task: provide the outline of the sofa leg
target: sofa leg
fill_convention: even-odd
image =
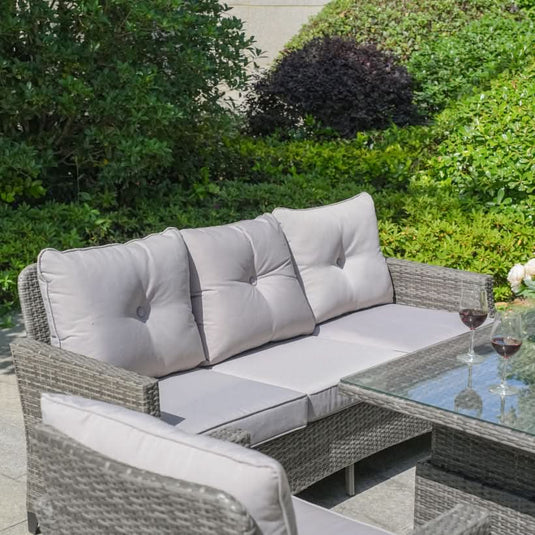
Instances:
[[[355,484],[355,464],[351,464],[345,468],[345,486],[346,494],[353,497],[356,493]]]
[[[35,535],[39,533],[40,533],[40,531],[38,525],[37,517],[36,516],[34,512],[28,511],[27,513],[28,531],[33,534]]]

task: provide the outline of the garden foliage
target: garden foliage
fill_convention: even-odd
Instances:
[[[41,196],[47,189],[56,199],[73,200],[81,191],[104,190],[119,194],[124,202],[146,187],[165,182],[179,182],[198,177],[199,169],[211,164],[220,130],[224,129],[228,116],[221,103],[221,87],[240,88],[245,82],[245,67],[254,51],[251,40],[245,36],[240,20],[227,14],[227,7],[215,0],[76,0],[68,3],[52,0],[0,1],[0,147],[0,201],[9,202]]]
[[[248,102],[248,119],[250,131],[254,134],[270,134],[279,129],[294,128],[303,123],[307,116],[312,116],[321,126],[331,128],[343,137],[351,138],[359,131],[384,128],[392,124],[404,125],[416,121],[416,113],[412,101],[412,80],[406,69],[398,64],[393,55],[380,51],[373,45],[357,45],[353,39],[334,37],[312,39],[301,49],[294,50],[283,56],[273,69],[268,71],[256,82]]]
[[[108,122],[87,127],[89,118],[82,116],[78,142],[70,148],[80,161],[93,161],[99,175],[76,174],[82,191],[75,203],[48,202],[38,207],[15,203],[0,205],[0,308],[16,302],[16,276],[21,267],[33,261],[44,246],[63,248],[130,239],[171,226],[181,228],[221,224],[256,216],[280,205],[301,208],[338,201],[365,190],[374,195],[385,255],[494,274],[497,300],[512,298],[506,278],[511,266],[535,257],[535,127],[535,48],[533,44],[534,0],[522,0],[514,4],[500,0],[428,0],[334,0],[291,44],[304,43],[332,29],[331,35],[352,36],[359,44],[373,42],[381,51],[394,51],[414,79],[416,103],[430,120],[424,124],[361,132],[350,139],[337,138],[305,117],[300,128],[287,130],[284,137],[219,136],[216,121],[204,121],[217,107],[216,99],[189,103],[201,113],[191,120],[192,129],[181,129],[188,119],[174,104],[160,108],[165,93],[153,95],[148,89],[161,83],[157,69],[154,79],[142,73],[123,88],[111,71],[115,83],[107,103],[107,93],[99,92]],[[25,137],[22,119],[14,123],[16,95],[0,101],[0,127],[10,122],[16,126],[13,138],[0,129],[0,172],[5,179],[0,185],[0,191],[14,198],[42,194],[40,178],[53,177],[60,192],[62,172],[74,172],[65,162],[52,164],[59,148],[43,136]],[[53,97],[61,96],[56,108],[66,107],[70,99],[84,100],[82,88],[97,88],[80,73],[70,83],[81,90],[57,93],[57,84],[66,83],[59,71],[43,85],[26,87],[22,76],[31,63],[18,60],[6,70],[4,33],[0,33],[0,96],[5,94],[4,78],[25,97],[38,118]],[[157,154],[142,163],[112,143],[106,164],[94,150],[99,129],[109,128],[110,144],[124,131],[123,142],[137,144],[141,135],[169,145],[169,168]],[[127,192],[135,187],[136,196],[124,195],[120,202],[112,191],[114,175]],[[127,95],[140,119],[138,130],[126,119]],[[96,179],[104,186],[88,195],[82,188]],[[139,189],[136,182],[151,184],[150,194]],[[170,188],[154,187],[156,181],[172,181]],[[127,0],[118,0],[105,4],[119,8]],[[184,111],[193,93],[184,93]],[[189,132],[183,148],[174,145]],[[121,174],[107,175],[107,169],[121,169]],[[200,62],[199,72],[209,72],[208,65]],[[78,61],[71,56],[71,75]],[[195,181],[184,180],[195,169]],[[154,55],[157,50],[146,36]],[[189,14],[197,22],[198,11]],[[0,15],[0,28],[7,23]]]

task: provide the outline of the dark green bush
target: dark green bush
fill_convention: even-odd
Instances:
[[[353,137],[356,132],[387,127],[391,123],[405,125],[415,121],[417,117],[412,101],[412,80],[406,69],[398,64],[393,56],[380,51],[373,45],[357,45],[353,39],[333,38],[329,37],[324,39],[313,39],[301,49],[294,50],[283,56],[276,66],[257,81],[249,98],[247,112],[250,131],[254,134],[264,135],[273,133],[277,128],[284,129],[298,126],[309,115],[315,118],[322,126],[330,128],[347,138]]]
[[[164,182],[178,182],[198,177],[199,169],[209,166],[215,150],[213,140],[227,122],[227,112],[221,103],[221,87],[240,88],[245,80],[245,67],[253,50],[242,29],[242,21],[225,13],[229,9],[215,0],[116,0],[109,2],[78,0],[67,4],[38,0],[0,3],[0,169],[2,176],[0,195],[3,201],[34,197],[43,193],[42,185],[57,198],[74,199],[79,192],[97,189],[120,193],[124,201],[139,193],[140,188]]]

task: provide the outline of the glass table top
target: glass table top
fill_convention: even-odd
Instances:
[[[489,392],[489,386],[499,384],[501,377],[501,367],[506,361],[499,357],[490,344],[490,325],[476,330],[476,352],[485,357],[482,363],[470,366],[457,360],[457,355],[467,351],[469,341],[468,334],[416,352],[342,379],[342,383],[398,397],[432,407],[535,435],[535,342],[525,341],[520,351],[509,360],[507,382],[520,388],[519,394],[504,397]]]

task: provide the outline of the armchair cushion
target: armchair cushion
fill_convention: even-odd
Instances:
[[[180,431],[152,416],[109,404],[77,397],[57,394],[43,394],[41,402],[43,422],[49,425],[85,446],[114,460],[154,473],[211,487],[225,491],[242,503],[265,535],[297,535],[297,531],[289,486],[282,466],[276,461],[257,451],[231,443],[200,435],[191,435]]]
[[[274,341],[311,333],[315,325],[314,318],[297,278],[285,238],[275,218],[268,214],[255,219],[222,226],[196,229],[186,229],[181,231],[190,255],[191,291],[194,314],[203,340],[206,356],[210,363],[215,363],[246,350]]]
[[[62,251],[46,249],[40,253],[37,266],[39,282],[49,322],[52,345],[89,356],[144,375],[161,376],[177,371],[193,368],[205,359],[200,336],[192,313],[189,283],[189,264],[185,244],[177,229],[170,228],[161,233],[121,244]]]
[[[342,202],[317,208],[298,210],[278,208],[272,213],[280,223],[287,239],[309,302],[318,323],[351,311],[385,303],[391,303],[393,299],[393,287],[386,262],[380,250],[376,216],[372,199],[369,194],[364,193]]]

